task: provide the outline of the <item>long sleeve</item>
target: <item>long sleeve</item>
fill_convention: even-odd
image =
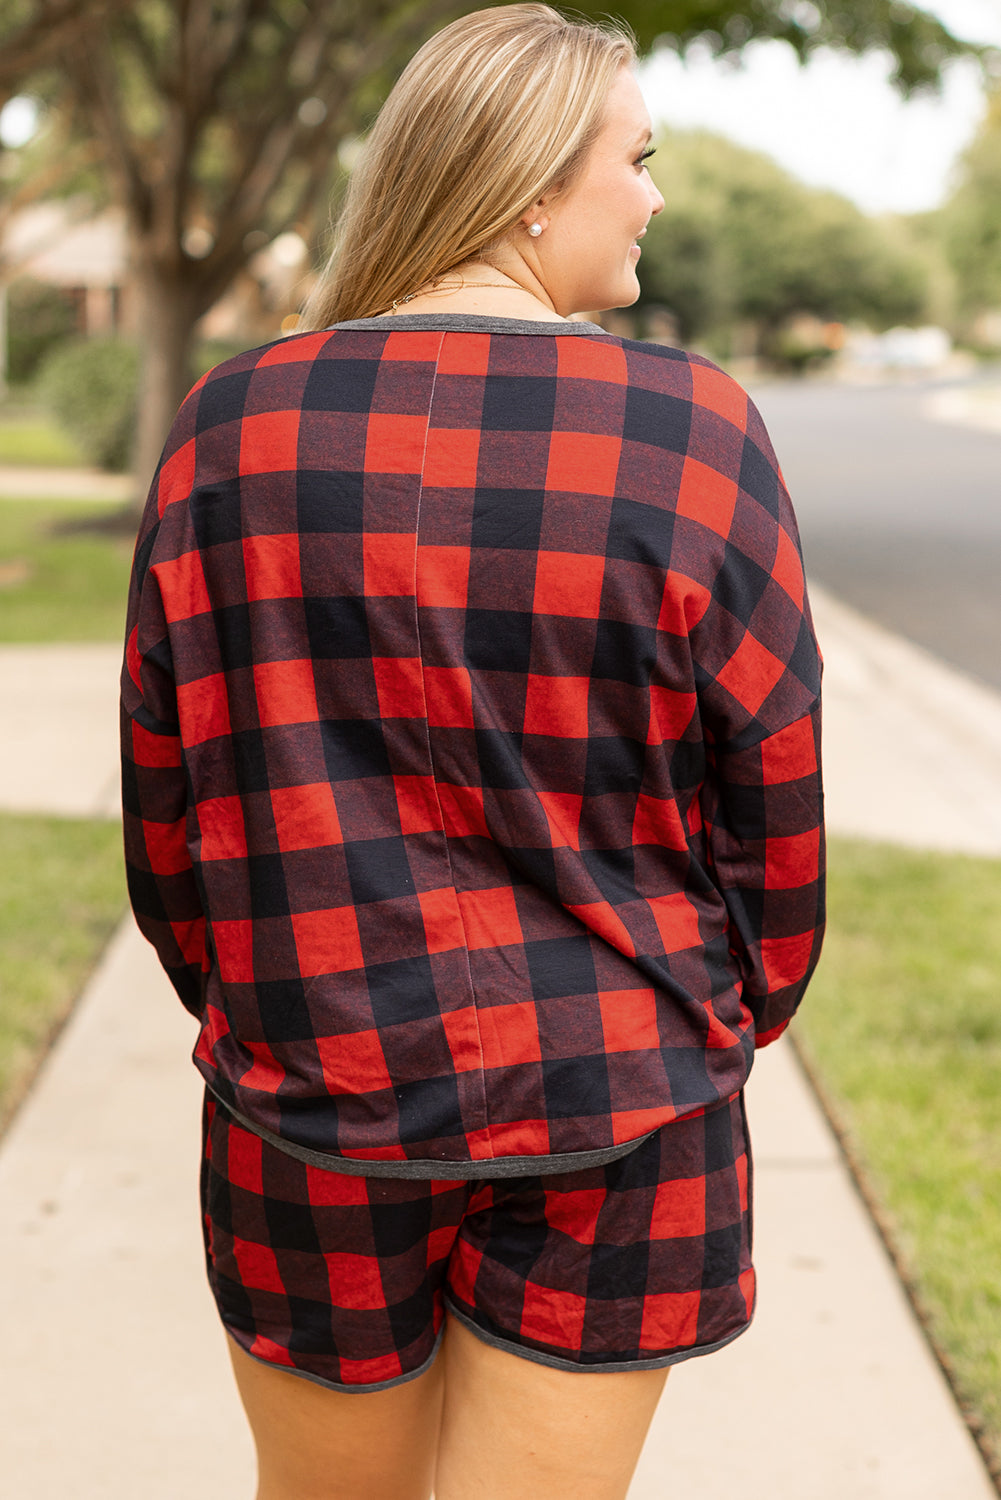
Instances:
[[[202,1012],[203,975],[208,969],[205,916],[188,846],[188,792],[178,720],[177,703],[167,626],[156,577],[150,566],[161,525],[152,499],[139,536],[130,591],[121,695],[121,736],[124,846],[129,894],[138,926],[156,950],[161,963],[186,1008],[198,1017]]]
[[[754,1015],[757,1046],[765,1045],[780,1034],[795,1011],[819,957],[824,927],[825,854],[820,756],[820,657],[811,622],[796,522],[761,416],[749,401],[740,479],[726,544],[692,640],[710,769],[703,805],[712,870],[730,915],[730,943],[744,978],[743,998]]]
[[[744,998],[755,1017],[757,1046],[766,1045],[782,1032],[796,1009],[818,960],[823,936],[825,851],[819,764],[820,700],[808,714],[758,744],[715,757],[720,793],[710,834],[713,865],[731,916],[732,931],[745,977]]]

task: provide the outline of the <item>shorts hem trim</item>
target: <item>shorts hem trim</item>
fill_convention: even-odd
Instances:
[[[625,1360],[586,1364],[523,1345],[501,1335],[494,1334],[478,1325],[462,1312],[446,1296],[445,1305],[448,1313],[484,1343],[535,1363],[574,1373],[613,1373],[666,1368],[693,1358],[714,1353],[733,1342],[751,1326],[751,1319],[726,1336],[709,1344],[688,1347],[647,1359]]]
[[[226,1335],[242,1353],[271,1369],[283,1372],[340,1393],[362,1395],[390,1389],[407,1383],[426,1373],[431,1367],[439,1352],[445,1328],[444,1321],[435,1341],[431,1354],[417,1369],[386,1380],[372,1383],[361,1383],[347,1384],[334,1381],[296,1366],[282,1364],[252,1353],[239,1342],[227,1327]]]

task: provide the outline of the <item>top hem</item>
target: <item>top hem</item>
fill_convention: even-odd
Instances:
[[[513,1156],[465,1161],[424,1159],[362,1160],[306,1147],[287,1140],[246,1117],[211,1089],[212,1096],[235,1122],[277,1149],[307,1165],[352,1176],[449,1180],[483,1180],[510,1177],[571,1172],[604,1166],[629,1154],[657,1132],[650,1132],[627,1142],[594,1150],[541,1156]]]

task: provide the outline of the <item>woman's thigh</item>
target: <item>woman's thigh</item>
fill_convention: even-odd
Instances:
[[[213,1286],[232,1339],[237,1380],[257,1443],[264,1500],[427,1500],[437,1465],[439,1500],[614,1499],[625,1492],[665,1378],[662,1367],[727,1342],[746,1326],[752,1300],[746,1146],[740,1104],[734,1101],[703,1117],[676,1123],[605,1169],[486,1183],[429,1183],[357,1178],[304,1166],[210,1109],[204,1174],[207,1242]],[[449,1305],[447,1353],[435,1358],[435,1340],[445,1320],[444,1297]]]
[[[662,1370],[594,1374],[553,1369],[486,1344],[451,1317],[442,1350],[430,1369],[415,1379],[387,1390],[354,1394],[335,1391],[255,1359],[229,1341],[235,1378],[256,1443],[259,1475],[258,1500],[428,1500],[433,1488],[437,1500],[623,1500],[668,1372]]]
[[[258,1500],[428,1500],[432,1489],[442,1406],[444,1365],[440,1355],[423,1375],[389,1389],[355,1394],[333,1390],[253,1358],[231,1340],[229,1344],[235,1377],[256,1444],[259,1476]]]
[[[443,1352],[445,1375],[444,1403],[434,1500],[620,1500],[624,1498],[668,1373],[667,1369],[599,1374],[551,1368],[483,1342],[454,1318],[448,1317]]]

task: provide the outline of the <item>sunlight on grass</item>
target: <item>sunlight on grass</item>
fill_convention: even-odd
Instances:
[[[21,414],[0,410],[0,464],[63,467],[80,465],[84,461],[75,443],[50,417],[41,413]]]
[[[0,643],[63,641],[119,641],[123,636],[126,598],[133,546],[133,537],[82,531],[61,532],[58,528],[68,522],[76,527],[93,515],[98,519],[108,516],[106,504],[95,510],[80,502],[35,501],[0,499]]]
[[[126,905],[120,826],[115,822],[0,814],[0,997],[0,1123],[19,1098],[53,1032],[66,1015]]]
[[[1001,1004],[1001,861],[927,854],[840,840],[832,843],[829,934],[822,963],[797,1022],[798,1042],[842,1118],[849,1144],[877,1197],[886,1207],[896,1248],[913,1281],[964,1402],[969,1405],[994,1456],[1001,1463]]]

